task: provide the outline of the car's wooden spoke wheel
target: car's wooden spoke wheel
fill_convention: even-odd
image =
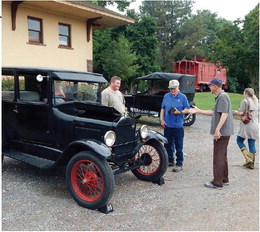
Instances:
[[[104,179],[103,175],[98,166],[93,163],[92,161],[86,160],[80,160],[73,166],[71,176],[71,180],[72,186],[74,189],[76,193],[82,200],[90,202],[93,202],[97,200],[102,196],[104,189]]]

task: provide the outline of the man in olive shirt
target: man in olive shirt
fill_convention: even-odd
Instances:
[[[116,76],[113,76],[111,79],[110,84],[106,89],[102,91],[101,95],[102,101],[101,100],[102,104],[103,105],[115,108],[117,111],[123,115],[126,113],[125,102],[124,96],[123,95],[119,90],[119,89],[121,85],[121,78]]]
[[[216,95],[215,104],[212,110],[202,110],[196,107],[190,109],[190,113],[197,113],[205,115],[212,116],[210,134],[214,136],[214,140],[213,163],[213,174],[214,178],[211,182],[207,182],[203,185],[208,188],[220,189],[224,186],[229,185],[228,170],[227,151],[227,147],[229,142],[230,136],[234,134],[233,117],[231,103],[229,96],[222,89],[222,80],[218,78],[213,78],[209,84],[210,89],[212,94]]]

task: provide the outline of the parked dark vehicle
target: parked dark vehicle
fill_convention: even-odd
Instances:
[[[167,155],[163,143],[168,141],[159,133],[150,130],[144,125],[137,129],[135,122],[132,118],[122,116],[113,108],[100,105],[101,85],[107,82],[101,74],[44,68],[2,67],[2,149],[3,155],[25,162],[43,169],[53,168],[59,165],[67,165],[66,180],[70,192],[75,201],[81,206],[92,209],[99,209],[107,206],[114,190],[114,175],[131,170],[137,178],[147,181],[157,181],[165,174],[167,167]]]
[[[193,102],[195,94],[195,76],[193,75],[180,74],[170,73],[163,73],[157,72],[141,77],[137,78],[138,83],[137,84],[136,93],[129,95],[125,95],[126,104],[130,116],[136,119],[144,115],[149,116],[159,117],[160,112],[161,108],[161,104],[164,96],[169,91],[168,86],[170,80],[178,80],[180,83],[180,91],[185,94],[191,106],[196,104]],[[196,116],[195,114],[185,114],[184,126],[190,126],[195,122]]]

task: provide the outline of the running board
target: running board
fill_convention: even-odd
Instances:
[[[3,152],[2,152],[4,156],[8,156],[9,157],[26,163],[37,167],[41,169],[48,169],[54,166],[55,165],[55,161],[50,160],[35,156],[30,155],[25,153],[23,153],[19,151],[12,150],[8,150]]]
[[[136,115],[134,114],[139,115],[153,117],[159,117],[159,113],[155,111],[145,110],[141,110],[136,108],[132,108],[132,106],[130,109],[133,115]]]

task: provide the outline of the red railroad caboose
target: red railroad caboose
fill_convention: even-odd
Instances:
[[[222,79],[223,81],[223,88],[226,89],[227,87],[227,81],[226,68],[221,67],[209,62],[205,62],[205,59],[196,59],[192,60],[183,60],[175,62],[172,62],[172,72],[175,73],[185,74],[196,75],[195,88],[197,90],[203,91],[207,88],[207,84],[213,77],[217,77]]]

